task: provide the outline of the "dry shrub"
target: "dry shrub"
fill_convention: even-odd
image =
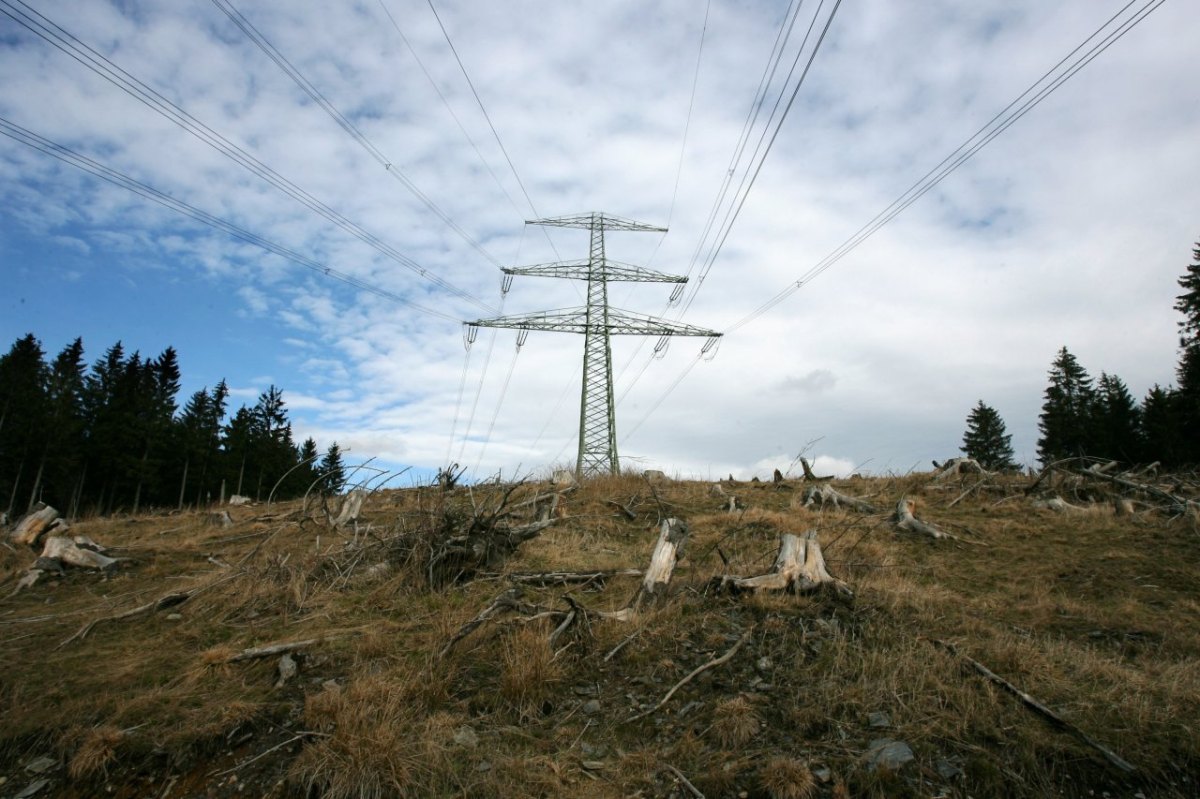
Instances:
[[[102,725],[91,730],[85,735],[81,744],[72,757],[68,766],[68,772],[72,779],[84,779],[100,773],[107,774],[107,767],[115,758],[117,747],[125,735],[121,730],[111,725]]]
[[[751,703],[743,695],[719,702],[714,711],[714,720],[710,729],[718,742],[725,748],[737,748],[746,744],[758,733],[760,725],[759,717]]]
[[[527,625],[505,639],[501,657],[502,668],[499,687],[499,694],[512,705],[524,719],[531,717],[539,711],[545,701],[551,698],[562,675],[561,665],[554,657],[547,642],[547,634],[541,625]]]
[[[394,674],[365,677],[340,688],[331,686],[306,698],[305,722],[314,729],[331,735],[304,749],[294,762],[288,777],[308,795],[319,795],[328,799],[371,799],[396,796],[424,796],[439,793],[454,782],[454,765],[447,750],[450,737],[458,719],[447,713],[431,712],[430,702],[439,698],[436,684],[431,695],[429,674],[414,672],[406,677]]]
[[[804,761],[786,756],[776,756],[767,761],[760,771],[760,779],[763,788],[772,799],[808,799],[814,795],[817,787],[814,776]]]

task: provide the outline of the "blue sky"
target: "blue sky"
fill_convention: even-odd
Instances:
[[[1001,412],[1022,458],[1034,459],[1037,413],[1051,357],[1066,344],[1092,373],[1117,373],[1137,395],[1174,377],[1176,283],[1200,234],[1200,95],[1194,90],[1200,19],[1179,0],[1163,6],[904,213],[776,308],[727,336],[716,359],[693,366],[702,341],[676,340],[660,361],[628,339],[617,342],[618,427],[627,464],[697,476],[762,473],[789,463],[805,444],[827,469],[900,471],[957,453],[967,413],[981,397]],[[559,215],[598,210],[672,227],[669,235],[612,234],[609,256],[671,272],[687,271],[788,5],[782,2],[540,3],[435,3],[521,181],[517,182],[425,1],[383,0],[354,4],[237,2],[235,6],[389,161],[386,169],[331,120],[212,3],[45,1],[35,9],[361,229],[487,305],[500,305],[497,265],[585,258],[586,232],[524,229],[526,217]],[[117,339],[147,355],[177,347],[188,393],[225,377],[244,403],[273,383],[283,388],[297,433],[425,473],[451,456],[482,474],[541,470],[572,459],[578,416],[579,337],[534,333],[514,361],[513,332],[481,333],[467,363],[466,396],[457,400],[466,357],[458,324],[355,289],[205,227],[0,136],[0,336],[7,342],[33,331],[52,354],[80,334],[92,361]],[[739,217],[683,321],[724,331],[814,266],[1126,4],[1093,0],[902,4],[867,0],[843,3]],[[489,315],[349,235],[0,15],[0,116],[282,246],[458,320]],[[562,281],[517,278],[503,306],[511,313],[579,305],[580,290]],[[662,313],[670,287],[643,285],[613,289],[616,304],[643,313]],[[395,178],[411,180],[466,236],[455,232]],[[815,4],[803,7],[786,59],[794,54]],[[695,71],[706,7],[703,55]]]

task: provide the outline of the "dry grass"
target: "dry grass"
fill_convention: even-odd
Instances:
[[[1200,624],[1200,554],[1193,522],[1146,515],[1118,518],[1103,510],[1070,515],[1031,511],[1017,476],[946,507],[975,481],[936,486],[920,474],[838,482],[838,489],[885,508],[876,516],[792,508],[802,483],[726,485],[749,509],[727,514],[706,483],[648,483],[632,477],[598,479],[563,497],[559,522],[492,567],[499,573],[644,567],[664,514],[686,518],[692,533],[669,601],[627,624],[593,619],[547,645],[559,617],[529,622],[508,613],[481,626],[440,661],[439,648],[507,585],[501,575],[429,586],[429,550],[500,489],[392,491],[370,497],[358,537],[299,519],[297,506],[232,509],[234,527],[211,527],[200,513],[85,521],[74,528],[131,559],[111,577],[74,571],[0,602],[0,775],[14,780],[30,758],[50,751],[65,763],[58,775],[75,795],[93,795],[144,770],[180,777],[171,799],[215,789],[211,772],[230,769],[263,795],[282,780],[285,796],[665,796],[676,783],[670,763],[709,796],[834,797],[1121,795],[1191,797],[1200,775]],[[714,574],[758,574],[769,568],[781,533],[817,529],[832,572],[855,588],[853,601],[826,595],[717,598],[703,592]],[[1113,772],[1094,751],[1049,725],[929,641],[947,639],[1139,766],[1132,778]],[[600,585],[525,587],[524,602],[565,611],[564,593],[591,610],[616,610],[632,596],[638,579],[624,576]],[[919,515],[980,544],[923,541],[893,533],[885,516],[903,493],[920,498]],[[310,638],[323,641],[295,653],[300,675],[276,689],[277,658],[229,662],[247,647]],[[894,775],[871,773],[861,760],[871,741],[885,736],[909,743],[917,761]],[[84,639],[59,647],[87,622],[193,588],[195,596],[174,609],[99,625]],[[748,629],[753,635],[733,659],[686,684],[660,711],[628,724],[694,668],[723,653]],[[6,596],[32,556],[0,547],[0,596]],[[548,489],[531,483],[512,492],[516,503]],[[639,518],[630,522],[608,500],[633,508]],[[636,632],[611,659],[603,656]]]

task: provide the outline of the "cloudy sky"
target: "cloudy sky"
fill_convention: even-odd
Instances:
[[[1019,459],[1035,461],[1037,416],[1051,358],[1065,344],[1092,374],[1117,373],[1137,395],[1174,379],[1176,284],[1200,235],[1200,18],[1190,2],[869,0],[808,0],[797,11],[782,0],[485,2],[405,0],[351,2],[0,0],[0,267],[0,332],[5,345],[32,331],[51,355],[81,335],[91,362],[116,340],[147,355],[177,347],[188,393],[225,377],[242,403],[274,383],[283,388],[297,433],[421,473],[455,459],[480,476],[536,471],[575,460],[582,337],[533,332],[518,353],[514,331],[481,331],[467,358],[460,320],[581,305],[580,283],[518,276],[502,304],[499,267],[587,257],[587,231],[526,227],[524,219],[599,211],[666,226],[670,233],[610,233],[609,257],[693,277],[686,307],[668,308],[669,285],[612,285],[615,306],[728,332],[712,360],[698,360],[703,339],[675,339],[660,360],[639,339],[615,339],[620,450],[625,466],[704,477],[785,469],[803,449],[826,470],[902,472],[957,453],[969,409],[982,398],[1006,419]],[[1017,98],[1116,14],[1106,34],[1148,7],[1150,15],[901,214],[763,315],[752,313],[803,278]],[[34,134],[275,245],[272,253],[83,172],[11,138]],[[778,40],[783,51],[741,160],[734,156]],[[310,88],[310,95],[226,13],[236,13]],[[714,258],[707,254],[731,203],[742,204]],[[365,293],[311,267],[326,266],[380,290]],[[13,17],[58,37],[53,45]]]

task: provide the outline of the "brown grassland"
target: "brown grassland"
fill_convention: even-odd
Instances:
[[[918,499],[917,513],[961,538],[937,541],[894,530],[887,516],[798,508],[803,482],[726,485],[748,508],[728,513],[706,483],[615,477],[589,481],[561,498],[556,522],[486,571],[430,585],[429,547],[466,524],[502,487],[390,489],[369,495],[356,532],[303,516],[300,503],[230,508],[233,527],[210,524],[207,512],[83,520],[71,527],[126,559],[110,574],[75,569],[10,595],[36,553],[0,544],[0,796],[15,796],[39,779],[48,780],[36,796],[510,797],[1040,797],[1047,796],[1194,797],[1200,793],[1200,540],[1195,514],[1172,518],[1150,510],[1117,517],[1108,504],[1066,515],[1031,507],[1025,475],[998,476],[952,504],[979,476],[940,481],[916,475],[836,481],[837,488],[890,510],[905,493]],[[686,519],[691,534],[666,600],[626,621],[580,615],[550,643],[562,614],[496,613],[440,657],[446,643],[522,573],[645,568],[663,515]],[[705,589],[716,575],[759,575],[770,568],[781,533],[817,530],[830,571],[853,588],[853,599],[830,593],[718,596]],[[521,587],[524,607],[621,609],[637,589],[636,575],[583,584]],[[932,641],[949,641],[1136,766],[1125,774]],[[231,660],[246,648],[312,639],[292,654],[299,674],[277,686],[279,656]],[[869,768],[865,755],[883,737],[908,743],[916,759],[894,770]],[[747,632],[751,635],[729,661],[699,674],[658,710],[636,720],[690,672],[726,652]],[[104,623],[69,641],[86,623],[190,590],[183,603]],[[511,492],[513,503],[552,489],[532,481]],[[610,500],[635,512],[630,521]]]

